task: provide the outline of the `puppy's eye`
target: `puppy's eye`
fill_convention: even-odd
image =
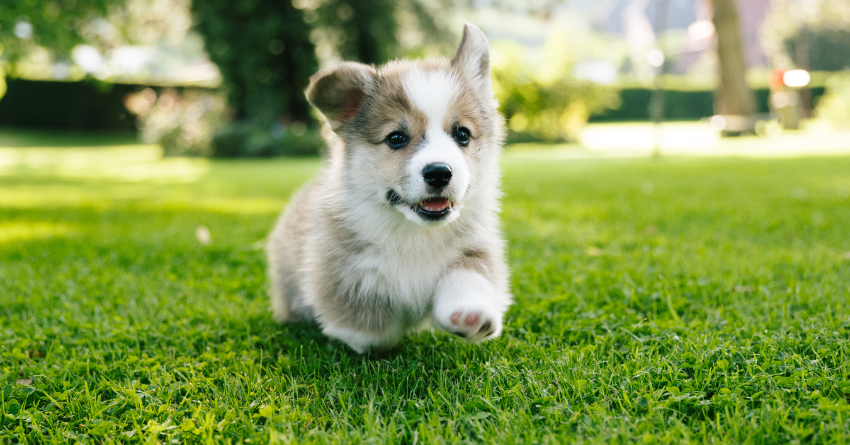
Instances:
[[[456,126],[453,132],[453,137],[460,146],[464,147],[468,145],[471,138],[471,134],[468,128],[461,126]]]
[[[403,133],[399,131],[396,131],[388,135],[385,141],[390,148],[394,150],[399,150],[407,146],[409,142],[409,138]]]

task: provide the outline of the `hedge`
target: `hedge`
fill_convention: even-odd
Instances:
[[[135,130],[135,118],[123,105],[123,97],[145,87],[134,85],[96,83],[92,81],[71,82],[51,81],[35,81],[12,78],[7,78],[8,90],[0,101],[0,125],[5,126],[58,129],[101,130]]]
[[[72,82],[50,81],[35,81],[12,78],[7,78],[8,87],[5,95],[0,100],[0,126],[86,130],[135,130],[135,118],[123,105],[124,96],[147,87],[142,85],[112,84],[93,81]],[[713,115],[713,93],[709,91],[695,91],[665,90],[664,120],[696,120]],[[622,104],[617,110],[608,110],[591,116],[590,122],[619,121],[645,121],[650,119],[649,110],[652,90],[643,88],[620,89]],[[767,113],[769,90],[758,88],[755,92],[760,113]],[[814,101],[824,93],[824,87],[816,87],[811,90]]]
[[[713,92],[702,90],[693,91],[671,90],[664,90],[664,120],[696,120],[713,115]],[[620,95],[622,103],[618,109],[605,111],[591,116],[590,122],[621,121],[645,121],[650,119],[650,106],[653,90],[645,88],[629,88],[620,90]],[[758,113],[769,113],[768,105],[769,89],[755,89],[754,93],[758,107]],[[811,89],[813,101],[824,94],[824,87],[816,87]]]
[[[138,92],[149,87],[146,85],[116,84],[90,80],[72,82],[58,81],[37,81],[14,78],[6,78],[7,86],[6,94],[0,98],[0,126],[52,129],[85,130],[136,130],[136,118],[124,107],[124,98],[129,94]],[[165,88],[151,87],[159,93]],[[184,89],[178,86],[177,90]]]

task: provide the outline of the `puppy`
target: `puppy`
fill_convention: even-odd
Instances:
[[[451,60],[397,61],[378,67],[348,62],[314,75],[306,91],[308,101],[320,111],[332,131],[328,159],[318,178],[295,195],[270,235],[267,248],[273,312],[277,321],[316,321],[326,335],[344,342],[359,353],[393,347],[409,332],[429,323],[474,343],[500,335],[502,319],[511,302],[504,253],[505,244],[499,231],[499,156],[503,142],[504,120],[500,115],[490,87],[489,45],[482,31],[466,23],[460,45]]]

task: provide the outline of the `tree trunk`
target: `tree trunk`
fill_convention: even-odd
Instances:
[[[804,28],[799,31],[798,37],[795,43],[795,57],[794,57],[796,68],[808,71],[810,70],[808,29]],[[799,104],[801,117],[806,118],[810,117],[812,108],[812,100],[811,89],[807,86],[799,89],[800,100]]]
[[[746,82],[746,65],[743,50],[743,44],[735,0],[710,0],[713,7],[713,21],[717,35],[720,82],[715,94],[714,108],[715,114],[727,115],[752,116],[756,111],[754,95]]]

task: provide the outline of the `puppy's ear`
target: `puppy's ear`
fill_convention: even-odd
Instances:
[[[367,89],[374,81],[376,74],[375,68],[362,64],[351,62],[345,62],[335,68],[323,70],[312,76],[306,94],[308,101],[324,115],[334,130],[356,114],[366,96]]]
[[[459,47],[456,52],[451,61],[451,65],[457,69],[467,77],[474,85],[478,86],[480,92],[488,97],[492,96],[490,84],[490,66],[489,45],[486,37],[482,31],[477,27],[469,23],[465,23],[463,34]]]

